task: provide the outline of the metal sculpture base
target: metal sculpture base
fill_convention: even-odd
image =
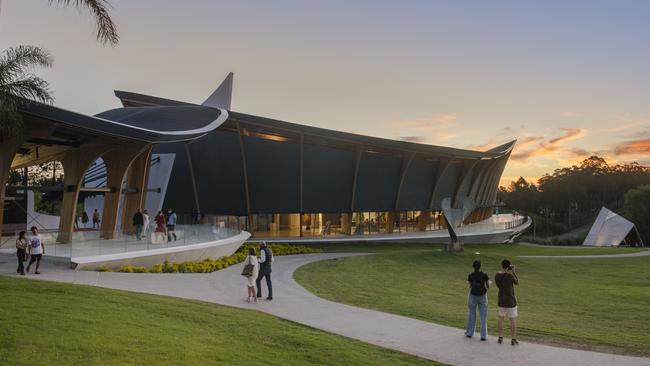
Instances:
[[[444,252],[453,253],[457,253],[464,252],[464,244],[459,241],[455,241],[457,242],[447,243],[443,244],[443,250]]]

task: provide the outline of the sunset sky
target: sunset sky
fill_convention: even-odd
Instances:
[[[236,73],[232,110],[321,127],[415,142],[483,150],[516,138],[518,143],[505,172],[502,185],[519,176],[536,179],[544,173],[576,162],[594,153],[616,162],[636,161],[650,166],[650,1],[337,1],[320,1],[112,0],[112,13],[121,37],[118,47],[104,47],[95,40],[94,20],[87,12],[48,6],[48,0],[2,0],[0,15],[0,49],[21,44],[39,45],[52,52],[56,62],[52,69],[34,71],[51,82],[57,106],[92,114],[118,106],[114,88],[201,103],[230,71]]]

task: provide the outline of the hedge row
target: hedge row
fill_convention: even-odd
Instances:
[[[259,248],[256,245],[245,243],[233,255],[216,259],[206,259],[198,262],[190,261],[179,263],[166,260],[161,264],[157,264],[150,268],[141,266],[124,265],[114,270],[107,267],[100,268],[99,271],[104,272],[145,273],[210,273],[242,262],[246,260],[249,247]],[[322,252],[322,249],[314,248],[306,246],[298,246],[282,244],[268,244],[269,247],[276,256]]]

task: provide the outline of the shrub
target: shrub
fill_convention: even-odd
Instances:
[[[245,243],[233,255],[216,259],[207,258],[201,261],[195,262],[190,261],[179,263],[171,262],[167,259],[161,264],[157,264],[150,268],[139,266],[126,265],[121,267],[116,270],[117,272],[134,273],[210,273],[243,262],[247,257],[248,250],[251,246],[257,248],[256,245]],[[322,249],[318,249],[306,246],[297,246],[285,244],[270,244],[269,247],[273,252],[274,256],[323,252]],[[111,271],[109,267],[103,267],[98,270],[104,272]]]
[[[163,265],[161,264],[155,264],[150,271],[150,273],[163,273]]]

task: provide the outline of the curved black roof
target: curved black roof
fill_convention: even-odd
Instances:
[[[192,140],[200,137],[218,128],[228,117],[228,111],[210,107],[194,105],[174,106],[165,106],[138,108],[127,107],[114,109],[91,116],[40,103],[32,102],[27,104],[20,109],[22,113],[53,122],[61,125],[94,133],[102,134],[129,140],[135,140],[150,143],[160,143]]]

